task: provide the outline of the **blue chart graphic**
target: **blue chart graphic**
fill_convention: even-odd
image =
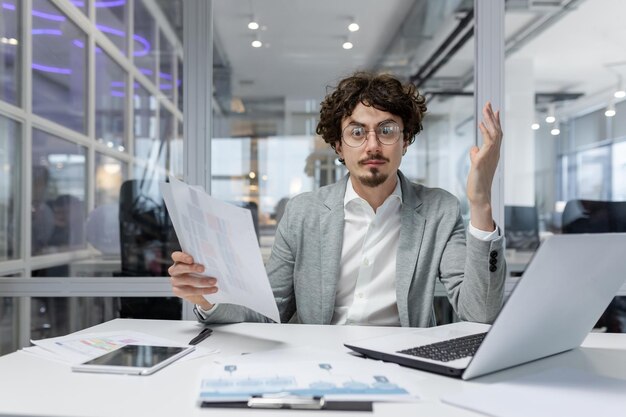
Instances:
[[[244,374],[239,367],[232,365],[223,366],[220,377],[204,378],[201,385],[200,400],[227,400],[246,399],[253,395],[277,393],[300,396],[345,396],[404,395],[409,394],[406,390],[391,381],[387,376],[381,375],[358,376],[342,375],[334,369],[329,363],[315,365],[315,370],[309,373],[298,374],[294,372],[275,373],[272,375],[264,376],[272,372],[267,372],[263,375],[259,373],[250,373]]]

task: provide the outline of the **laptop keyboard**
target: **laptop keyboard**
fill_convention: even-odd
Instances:
[[[444,341],[403,350],[396,352],[400,353],[439,361],[446,362],[474,355],[487,333],[474,334],[467,336],[451,339]]]

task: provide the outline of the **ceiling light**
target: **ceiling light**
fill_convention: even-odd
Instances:
[[[611,117],[615,116],[616,112],[614,103],[612,100],[607,107],[605,113],[604,113],[606,117]]]
[[[360,27],[357,23],[353,21],[353,22],[348,25],[348,30],[351,32],[355,32],[359,30],[360,28]]]
[[[256,19],[254,15],[253,15],[250,20],[247,26],[250,30],[255,30],[259,29],[260,26]]]
[[[548,115],[545,119],[546,122],[549,123],[554,123],[556,120],[555,116],[551,115]]]
[[[551,135],[556,136],[560,134],[560,130],[558,122],[550,131]]]
[[[344,49],[348,50],[353,48],[354,45],[349,41],[345,41],[342,45],[343,49]]]
[[[260,48],[263,44],[260,40],[256,39],[252,41],[251,46],[255,48]]]
[[[536,122],[531,124],[531,129],[534,130],[538,130],[540,127],[539,123]]]

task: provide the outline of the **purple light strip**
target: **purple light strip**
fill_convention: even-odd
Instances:
[[[78,39],[76,39],[72,41],[73,44],[79,48],[84,48],[84,42]]]
[[[45,35],[62,36],[62,31],[58,29],[33,29],[32,32],[33,35]]]
[[[62,22],[63,22],[67,19],[64,16],[53,14],[43,12],[36,10],[32,10],[32,15],[41,18],[48,20]]]
[[[153,73],[153,71],[145,68],[139,68],[139,70],[142,74],[147,75],[152,75]]]
[[[171,90],[172,88],[172,84],[160,84],[159,86],[161,90]]]
[[[2,3],[2,8],[9,10],[16,10],[16,6],[14,4],[6,3]]]
[[[171,80],[173,78],[171,74],[168,74],[163,72],[159,72],[159,77],[164,79]]]
[[[49,66],[41,65],[36,63],[32,63],[32,68],[41,71],[67,75],[72,74],[72,70],[68,68],[62,68]]]
[[[151,50],[151,46],[148,40],[136,34],[134,35],[133,36],[133,40],[140,43],[144,48],[144,50],[142,51],[134,51],[133,54],[135,56],[144,56],[148,55],[150,50]]]
[[[115,90],[111,90],[111,96],[116,97],[124,97],[124,92],[117,91]]]
[[[112,86],[110,87],[124,87],[126,83],[123,81],[111,81],[110,85]]]
[[[111,0],[107,1],[103,1],[95,2],[94,4],[96,8],[110,8],[119,6],[123,6],[126,2],[125,0]]]

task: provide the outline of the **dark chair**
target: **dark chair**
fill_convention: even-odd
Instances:
[[[533,251],[537,249],[540,243],[539,232],[539,224],[537,207],[532,206],[505,206],[505,235],[507,248],[521,250]]]
[[[157,181],[145,180],[128,180],[123,183],[120,191],[119,208],[121,271],[121,276],[168,276],[167,269],[171,264],[170,253],[176,250],[180,250],[180,245],[176,236],[164,202],[160,193]],[[178,297],[155,298],[143,297],[126,297],[121,299],[120,316],[126,318],[180,319],[182,310],[181,301]]]
[[[567,202],[562,215],[562,233],[611,233],[626,232],[626,202],[583,200],[572,200]],[[621,333],[626,332],[626,297],[618,296],[613,299],[597,323],[595,327],[606,327],[607,331],[613,333]]]

